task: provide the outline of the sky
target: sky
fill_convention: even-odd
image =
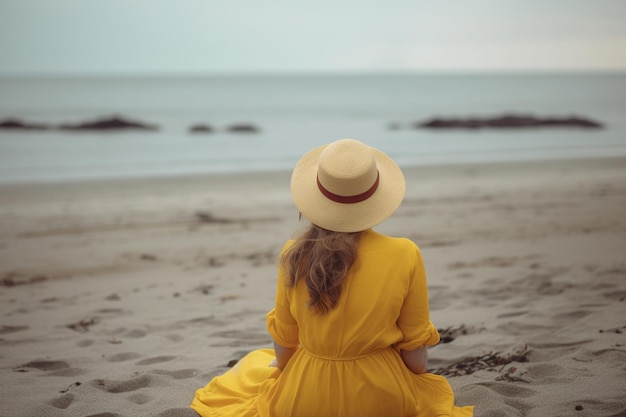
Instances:
[[[268,0],[0,0],[0,75],[171,75],[360,72],[388,73],[399,72],[529,71],[626,71],[626,0],[318,0],[314,1]]]

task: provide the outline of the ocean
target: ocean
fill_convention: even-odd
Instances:
[[[626,155],[626,73],[599,74],[445,74],[250,76],[163,78],[0,78],[0,120],[16,117],[25,121],[55,124],[84,122],[114,115],[160,126],[157,131],[98,132],[28,131],[0,130],[0,183],[38,182],[125,177],[142,177],[291,169],[301,155],[314,147],[342,138],[356,138],[380,149],[396,160],[401,166],[513,161]],[[442,130],[415,129],[410,125],[436,117],[496,116],[505,113],[565,117],[575,115],[603,122],[605,129],[544,128],[540,129]],[[230,132],[227,127],[238,123],[252,124],[260,130],[256,133]],[[189,127],[197,123],[209,124],[215,131],[205,134],[189,133]]]

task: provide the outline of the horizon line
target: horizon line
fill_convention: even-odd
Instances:
[[[140,78],[223,78],[287,77],[338,76],[403,76],[413,75],[436,76],[471,75],[598,75],[621,74],[626,73],[626,68],[565,68],[557,69],[553,68],[503,69],[478,69],[469,68],[465,69],[432,69],[402,70],[334,70],[312,71],[234,71],[226,72],[210,71],[202,72],[198,71],[180,72],[54,72],[0,73],[0,79],[68,79],[125,78],[129,79]]]

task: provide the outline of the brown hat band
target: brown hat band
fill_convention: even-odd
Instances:
[[[374,183],[368,190],[363,193],[357,195],[349,196],[343,196],[335,194],[328,190],[323,186],[319,180],[319,176],[317,179],[317,185],[321,193],[330,200],[339,203],[345,204],[349,204],[358,203],[368,199],[371,195],[372,196],[377,189],[379,184],[379,174],[377,171],[377,177]]]

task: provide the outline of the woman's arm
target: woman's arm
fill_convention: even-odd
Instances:
[[[291,348],[285,347],[280,345],[274,341],[274,348],[276,356],[276,363],[270,364],[276,366],[282,371],[292,356],[296,352],[297,348]]]
[[[400,352],[403,360],[405,364],[413,373],[417,374],[421,374],[426,372],[427,368],[427,349],[424,345],[424,347],[418,348],[414,350],[401,350]]]

